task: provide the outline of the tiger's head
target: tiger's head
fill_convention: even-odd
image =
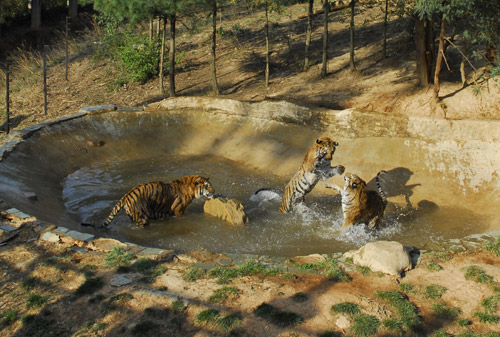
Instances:
[[[193,180],[194,185],[195,197],[195,198],[199,198],[203,197],[212,198],[214,197],[214,189],[209,181],[209,178],[207,178],[200,176],[195,176]]]
[[[350,173],[346,173],[344,177],[345,184],[344,187],[344,191],[347,195],[351,195],[351,196],[355,195],[358,196],[366,192],[366,182],[358,176],[355,174]]]
[[[303,169],[307,171],[311,171],[319,164],[326,162],[330,162],[334,153],[336,148],[339,144],[331,139],[327,137],[318,137],[315,141],[306,154],[302,165]]]

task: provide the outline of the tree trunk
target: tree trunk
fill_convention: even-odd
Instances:
[[[442,67],[442,63],[444,54],[444,40],[446,29],[446,19],[443,17],[442,19],[439,40],[439,48],[437,57],[436,62],[436,64],[434,76],[434,97],[437,103],[438,101],[439,103],[439,94],[440,88],[439,75]]]
[[[329,2],[326,0],[324,2],[324,21],[323,42],[323,49],[322,66],[321,77],[324,78],[327,76],[328,50],[328,22],[329,6]]]
[[[306,36],[305,49],[304,72],[305,70],[306,72],[309,68],[309,50],[311,41],[312,31],[313,10],[314,4],[314,0],[309,0],[309,4],[307,28]]]
[[[268,88],[269,84],[269,30],[268,9],[268,0],[266,0],[265,3],[265,18],[266,22],[265,24],[266,44],[266,60],[265,79],[265,87]]]
[[[68,10],[69,16],[71,19],[76,19],[78,15],[78,0],[69,0],[69,6]]]
[[[213,9],[212,18],[213,16],[212,24],[213,28],[212,35],[212,66],[211,64],[212,72],[212,80],[214,96],[219,94],[219,90],[217,82],[216,71],[216,39],[217,29],[216,25],[217,13],[217,2],[214,0],[213,3]]]
[[[350,32],[350,67],[351,71],[355,71],[356,69],[355,63],[354,60],[354,25],[355,5],[355,0],[351,0],[350,7],[351,7],[351,11]]]
[[[176,27],[176,16],[175,12],[170,15],[170,37],[169,60],[169,91],[170,97],[175,97],[175,43],[176,31],[175,33]],[[175,7],[175,1],[174,4]]]
[[[462,54],[462,57],[460,65],[460,72],[461,76],[462,88],[466,88],[465,87],[467,84],[467,79],[465,69],[466,58],[467,52],[467,44],[466,40],[463,41],[464,45],[464,50]]]
[[[416,17],[415,19],[416,31],[415,41],[416,45],[416,64],[418,80],[421,87],[427,87],[431,82],[431,75],[433,55],[432,40],[432,23],[428,20],[421,20]]]
[[[386,0],[385,3],[385,7],[384,26],[384,32],[383,51],[383,57],[386,58],[387,58],[387,34],[388,16],[388,4],[389,0]]]
[[[166,27],[166,17],[164,17],[163,20],[163,26],[162,41],[161,50],[160,61],[159,72],[160,88],[160,92],[163,96],[164,92],[164,66],[166,37],[166,31],[165,33]]]
[[[32,0],[30,1],[31,5],[31,29],[33,30],[37,30],[40,28],[41,24],[41,0]]]

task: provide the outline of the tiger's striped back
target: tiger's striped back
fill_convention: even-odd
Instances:
[[[138,227],[142,227],[149,224],[149,220],[156,219],[161,219],[168,216],[179,216],[183,215],[186,208],[194,198],[200,198],[204,196],[209,198],[213,197],[214,190],[208,179],[197,175],[187,176],[175,180],[168,184],[160,181],[150,182],[136,186],[118,201],[106,220],[101,227],[107,227],[122,208]]]

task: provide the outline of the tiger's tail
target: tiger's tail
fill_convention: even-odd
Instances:
[[[124,198],[122,198],[114,207],[104,223],[101,225],[100,226],[101,228],[105,228],[111,223],[115,216],[116,216],[123,206],[123,202]]]
[[[387,199],[386,195],[381,186],[379,180],[379,176],[382,174],[388,173],[384,170],[380,170],[382,171],[379,171],[376,177],[376,183],[379,195],[380,195],[385,205],[386,203],[387,205]]]

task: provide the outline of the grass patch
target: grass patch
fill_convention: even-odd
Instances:
[[[90,278],[86,279],[84,283],[82,284],[76,289],[75,294],[76,296],[80,296],[89,295],[94,293],[99,290],[104,286],[104,282],[102,278],[98,277],[94,277],[96,278]]]
[[[495,295],[490,297],[482,299],[480,303],[485,309],[486,312],[491,314],[496,312],[498,308],[498,304],[500,303],[500,295]]]
[[[351,329],[355,336],[365,337],[366,336],[370,336],[375,335],[377,331],[379,326],[380,326],[380,322],[375,317],[367,315],[362,314],[356,315],[353,319],[353,323]]]
[[[231,287],[226,287],[226,286],[222,288],[217,290],[210,296],[208,300],[211,302],[214,302],[219,303],[224,301],[231,297],[234,299],[238,297],[239,295],[239,291],[237,288]]]
[[[460,314],[460,309],[455,307],[451,307],[444,303],[440,302],[441,303],[436,303],[432,305],[432,312],[437,316],[440,318],[450,320],[455,320]]]
[[[38,308],[43,306],[44,305],[48,302],[49,298],[36,293],[31,293],[30,295],[29,293],[27,300],[27,304],[28,308]]]
[[[7,309],[0,314],[0,316],[2,319],[2,325],[3,325],[7,326],[12,324],[18,320],[18,311],[16,310],[11,309]]]
[[[188,272],[184,275],[184,278],[186,281],[193,282],[201,278],[205,275],[205,271],[203,268],[199,268],[191,267]]]
[[[410,284],[406,283],[402,283],[400,284],[399,285],[399,290],[407,294],[413,292],[414,288],[414,286]]]
[[[474,317],[476,317],[481,323],[494,324],[499,322],[500,320],[500,318],[497,316],[496,315],[478,311],[474,313]]]
[[[309,298],[309,296],[305,293],[301,292],[299,292],[295,294],[290,298],[295,302],[298,303],[306,302]]]
[[[466,327],[472,324],[472,322],[466,319],[465,319],[462,318],[457,320],[457,324],[462,327]]]
[[[361,307],[357,304],[349,302],[344,302],[333,305],[331,308],[331,310],[337,313],[341,313],[350,315],[352,316],[357,315],[361,313]]]
[[[404,333],[404,330],[401,323],[398,319],[394,319],[390,318],[392,319],[384,319],[382,323],[384,327],[390,331],[395,332],[401,335],[405,334]]]
[[[431,284],[425,288],[425,298],[431,299],[435,300],[440,299],[446,290],[446,288],[440,285],[435,284]]]
[[[371,273],[371,269],[369,267],[363,266],[356,266],[356,271],[364,275],[369,275]]]
[[[131,262],[134,258],[134,254],[131,252],[126,250],[126,249],[114,247],[113,250],[107,253],[105,258],[105,262],[108,267],[124,267],[130,265]]]
[[[202,311],[196,315],[196,324],[211,325],[225,332],[231,331],[239,325],[242,321],[241,314],[237,313],[232,313],[228,315],[224,316],[220,315],[218,310],[212,309],[209,309]]]
[[[261,274],[264,275],[277,275],[280,273],[278,270],[266,268],[257,262],[249,260],[242,264],[235,266],[232,268],[225,268],[219,266],[209,271],[209,275],[220,278],[218,279],[223,281],[219,284],[227,284],[231,279],[239,277],[255,275]]]
[[[129,300],[134,299],[132,295],[128,293],[121,293],[111,297],[103,303],[105,313],[106,312],[110,312],[117,309],[118,306],[129,301]]]
[[[493,253],[500,257],[500,236],[496,237],[496,242],[489,242],[484,244],[483,247],[485,250]]]
[[[443,330],[442,331],[441,329],[436,331],[431,334],[432,337],[451,337],[453,336],[447,333]]]
[[[476,281],[474,282],[481,283],[491,283],[493,280],[492,276],[488,275],[484,270],[477,266],[473,265],[469,266],[464,269],[464,275],[466,279]]]
[[[165,273],[167,268],[161,265],[156,261],[150,259],[140,258],[135,261],[130,267],[131,269],[141,273],[145,276],[140,279],[141,282],[149,284],[154,283],[157,277]]]
[[[435,272],[440,271],[443,269],[439,264],[432,262],[430,263],[425,267],[429,270],[433,271],[437,271]]]
[[[303,318],[299,315],[295,313],[278,309],[271,305],[266,303],[263,303],[254,310],[254,314],[259,317],[264,319],[269,322],[279,327],[286,327],[303,323]]]
[[[421,318],[419,317],[417,308],[413,304],[409,302],[407,296],[397,291],[376,291],[376,295],[380,298],[389,302],[396,309],[398,317],[397,319],[400,323],[403,328],[410,332],[417,332],[421,327]]]
[[[350,282],[352,279],[347,273],[338,266],[338,262],[337,261],[332,259],[333,260],[329,260],[328,268],[326,273],[328,277],[332,280],[336,282]]]
[[[40,283],[37,277],[29,277],[26,279],[22,281],[21,287],[23,290],[28,291],[32,289],[38,284]]]
[[[172,306],[171,304],[173,310],[178,313],[183,312],[186,308],[186,307],[182,301],[176,301],[172,302]]]

